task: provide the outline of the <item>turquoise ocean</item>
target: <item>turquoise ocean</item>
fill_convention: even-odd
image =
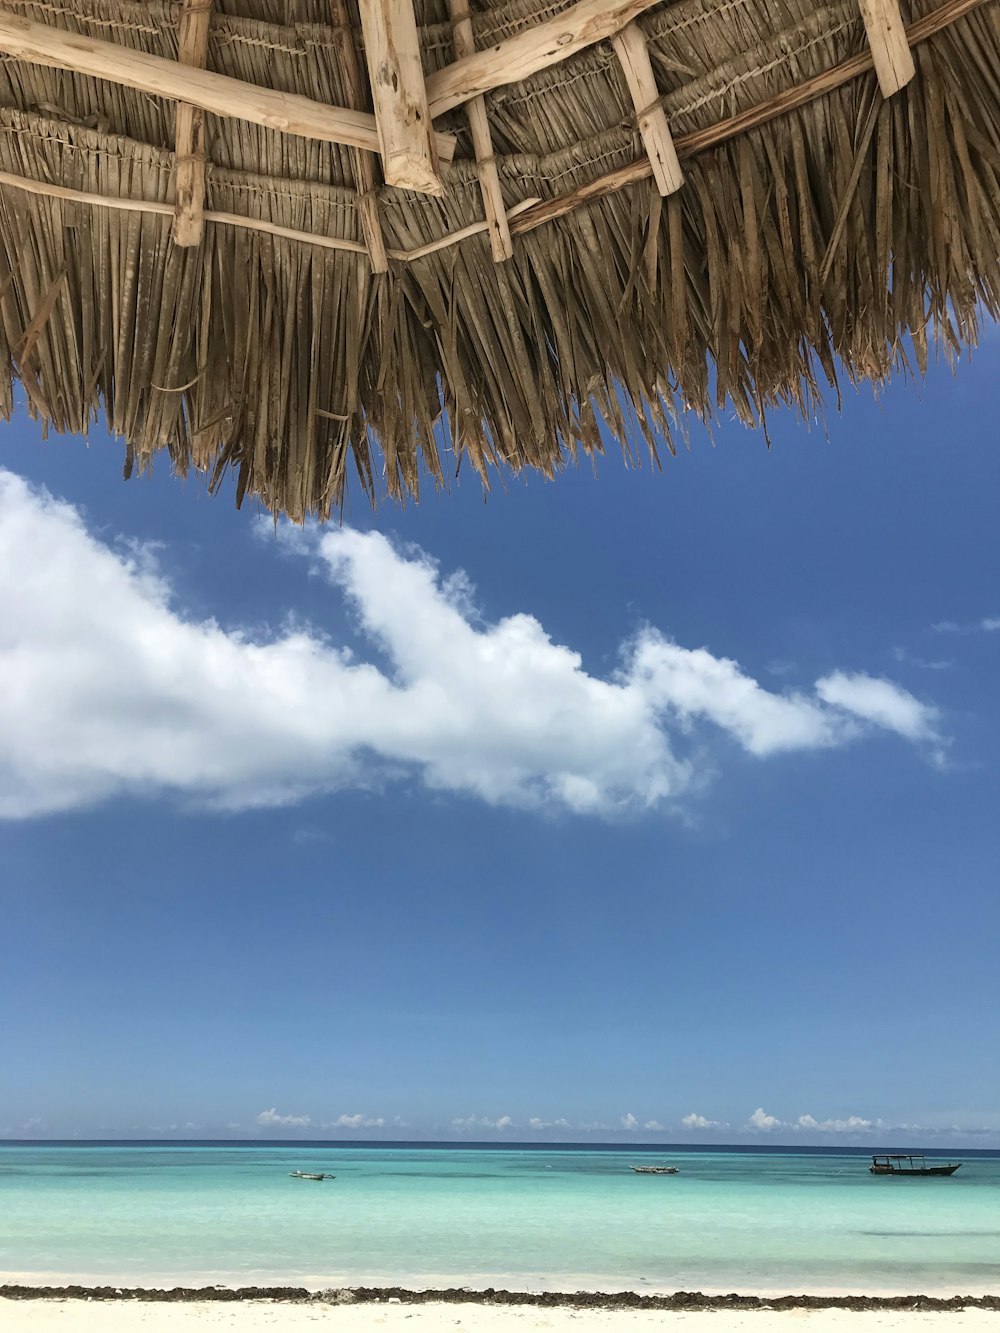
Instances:
[[[965,1164],[953,1178],[914,1180],[873,1179],[859,1153],[663,1150],[401,1145],[184,1145],[0,1146],[0,1281],[75,1281],[129,1285],[287,1284],[320,1287],[371,1285],[502,1287],[530,1290],[740,1291],[967,1294],[1000,1293],[1000,1155],[956,1154]],[[678,1176],[636,1176],[629,1163],[674,1162]],[[289,1178],[294,1169],[335,1172],[336,1179],[319,1183]]]

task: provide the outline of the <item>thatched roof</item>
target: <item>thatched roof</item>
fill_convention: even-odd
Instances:
[[[727,398],[752,423],[773,403],[812,409],[841,366],[851,379],[883,381],[899,363],[907,330],[922,366],[933,333],[950,348],[974,340],[978,313],[1000,314],[1000,7],[996,0],[902,0],[902,55],[896,0],[585,0],[474,0],[469,29],[465,0],[414,0],[420,61],[404,62],[410,0],[361,0],[361,17],[389,25],[364,45],[356,0],[218,0],[203,18],[206,0],[0,0],[0,69],[0,411],[12,413],[14,377],[21,379],[32,412],[54,430],[84,434],[100,404],[125,443],[128,471],[167,449],[177,470],[238,471],[238,490],[296,518],[337,508],[352,470],[373,495],[415,493],[422,474],[447,481],[464,457],[485,475],[529,465],[551,475],[577,448],[600,449],[599,416],[632,439],[666,433],[675,414],[711,415]],[[203,110],[165,94],[155,62],[132,76],[129,52],[177,62],[179,49]],[[279,113],[250,106],[255,88],[298,94],[324,106]],[[99,42],[124,47],[106,77],[84,72]],[[250,86],[214,96],[198,64]],[[71,59],[48,48],[52,32],[82,34]],[[343,108],[345,146],[319,123],[329,108]],[[911,48],[916,77],[892,73]],[[378,83],[374,118],[366,59]],[[397,124],[393,102],[415,95]]]

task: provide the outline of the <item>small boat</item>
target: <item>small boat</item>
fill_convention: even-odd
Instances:
[[[678,1174],[679,1168],[675,1166],[663,1165],[632,1165],[631,1168],[635,1173],[642,1174],[659,1174],[667,1175]]]
[[[334,1173],[308,1173],[300,1171],[294,1171],[288,1174],[292,1178],[308,1180],[321,1181],[328,1179],[335,1179]]]
[[[923,1155],[892,1154],[894,1155],[872,1155],[872,1164],[869,1168],[870,1173],[877,1175],[910,1176],[952,1176],[963,1163],[936,1164],[928,1166]]]

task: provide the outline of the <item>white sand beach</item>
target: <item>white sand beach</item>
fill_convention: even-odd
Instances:
[[[417,1306],[390,1303],[347,1306],[315,1304],[299,1305],[268,1301],[167,1303],[161,1302],[103,1302],[83,1300],[44,1300],[16,1301],[0,1298],[0,1327],[4,1333],[190,1333],[297,1333],[301,1331],[339,1333],[995,1333],[1000,1323],[998,1312],[978,1309],[938,1312],[821,1310],[672,1312],[654,1311],[601,1311],[443,1304]]]

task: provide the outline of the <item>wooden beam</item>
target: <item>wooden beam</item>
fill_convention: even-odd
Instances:
[[[465,108],[471,131],[485,215],[488,225],[493,259],[497,262],[505,261],[513,256],[513,245],[503,199],[484,97],[475,97],[467,103]],[[473,55],[476,50],[468,0],[449,0],[455,52],[461,58]]]
[[[866,30],[874,64],[883,96],[889,98],[903,88],[915,75],[915,67],[897,0],[857,0]]]
[[[385,179],[388,184],[438,196],[444,195],[444,188],[440,176],[426,91],[416,22],[411,0],[359,0],[366,56]]]
[[[174,242],[180,246],[194,246],[200,244],[203,237],[206,176],[206,161],[204,139],[204,110],[185,101],[177,104],[175,123],[175,219],[172,233]],[[183,0],[178,33],[178,59],[181,64],[203,69],[207,62],[210,24],[214,0]]]
[[[460,59],[427,78],[426,87],[432,117],[436,118],[448,110],[498,87],[518,82],[547,67],[561,62],[589,46],[611,37],[640,14],[654,7],[661,0],[580,0],[561,14],[492,47]]]
[[[620,64],[636,111],[638,126],[650,162],[655,183],[661,195],[668,196],[682,186],[684,179],[665,113],[659,103],[659,92],[650,60],[646,39],[636,23],[631,23],[612,38],[612,45]]]
[[[32,64],[65,69],[133,88],[157,96],[185,102],[221,117],[250,121],[266,127],[320,141],[340,143],[372,152],[380,151],[375,116],[359,111],[329,106],[305,97],[253,85],[224,75],[180,65],[178,62],[6,14],[0,14],[0,50]],[[455,150],[454,135],[435,134],[436,149],[440,158],[450,162]]]
[[[352,172],[358,196],[358,210],[373,272],[380,273],[388,270],[388,259],[378,209],[378,204],[372,158],[367,153],[351,149]],[[341,58],[341,69],[352,106],[362,110],[366,101],[364,87],[354,42],[346,0],[330,0],[331,20],[337,32]]]

